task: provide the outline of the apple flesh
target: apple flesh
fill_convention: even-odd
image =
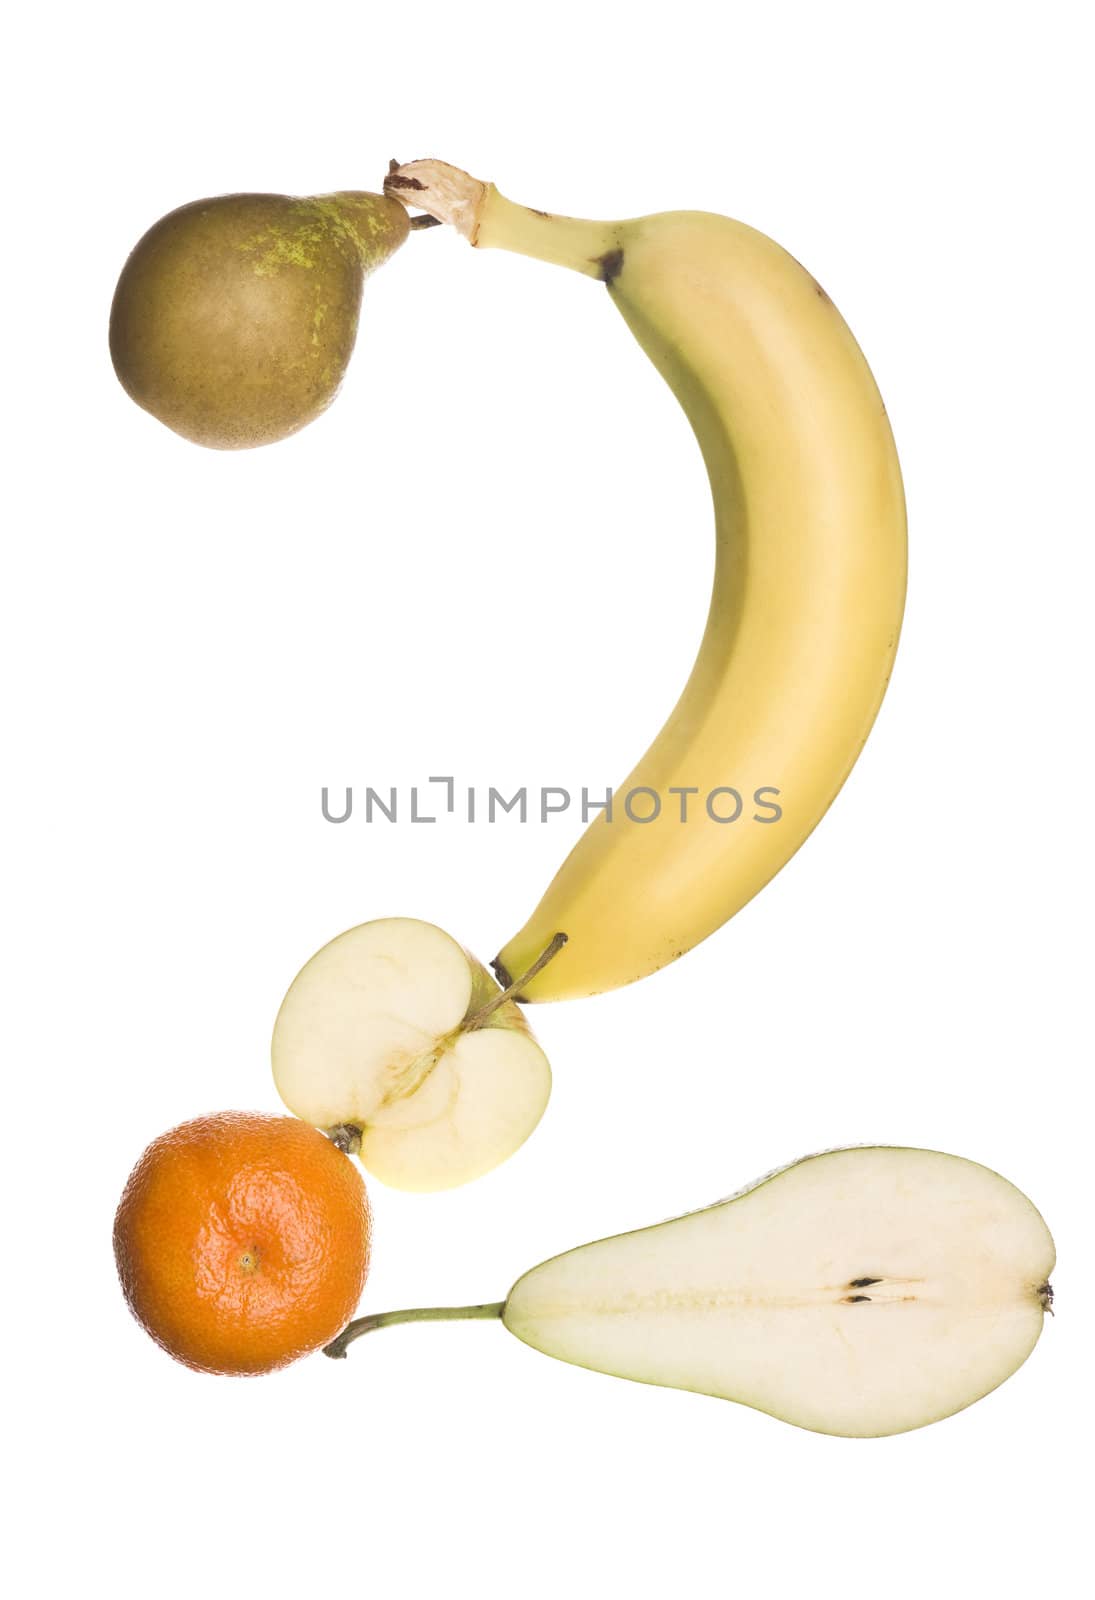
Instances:
[[[279,1095],[293,1113],[334,1136],[382,1182],[405,1190],[430,1191],[456,1186],[483,1175],[515,1152],[539,1122],[551,1093],[550,1067],[515,1000],[495,1004],[503,991],[485,969],[442,929],[415,919],[389,918],[353,927],[322,948],[295,977],[279,1010],[272,1041],[273,1072]]]

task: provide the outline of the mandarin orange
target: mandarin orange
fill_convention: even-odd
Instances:
[[[115,1219],[114,1248],[123,1291],[133,1313],[152,1338],[179,1361],[205,1372],[254,1375],[276,1369],[327,1344],[351,1319],[367,1276],[371,1217],[364,1184],[354,1164],[321,1133],[296,1118],[227,1111],[189,1121],[160,1136],[146,1150],[128,1180]]]

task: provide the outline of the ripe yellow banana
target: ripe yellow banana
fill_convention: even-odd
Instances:
[[[699,441],[714,496],[717,557],[711,608],[697,661],[673,713],[647,753],[571,852],[530,919],[499,954],[499,977],[526,971],[558,932],[568,944],[527,986],[521,998],[538,1001],[582,996],[624,985],[664,966],[711,934],[753,897],[798,849],[831,804],[865,743],[889,679],[902,616],[906,576],[905,508],[899,465],[883,402],[858,344],[824,290],[796,260],[766,236],[736,221],[702,212],[673,212],[609,224],[549,215],[522,207],[447,164],[426,160],[393,169],[387,191],[455,226],[476,245],[517,251],[600,278],[636,337],[680,401]]]

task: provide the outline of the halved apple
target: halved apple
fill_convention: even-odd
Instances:
[[[427,1191],[456,1186],[483,1175],[515,1152],[539,1122],[551,1093],[550,1067],[515,1000],[506,996],[489,972],[439,927],[415,919],[391,918],[367,922],[338,936],[309,960],[288,989],[274,1027],[272,1055],[275,1084],[291,1112],[329,1133],[384,1183],[406,1190]]]

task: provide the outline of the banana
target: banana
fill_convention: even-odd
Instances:
[[[906,521],[901,473],[885,408],[863,354],[826,292],[792,256],[765,235],[723,216],[684,210],[617,222],[593,222],[531,211],[445,163],[425,161],[392,168],[386,192],[456,226],[475,246],[511,249],[597,278],[681,404],[695,432],[710,479],[718,546],[708,622],[691,676],[665,726],[604,811],[580,838],[524,927],[503,947],[495,966],[502,981],[529,968],[555,935],[566,934],[566,947],[528,983],[520,998],[538,1001],[585,996],[625,985],[659,969],[709,936],[745,905],[795,853],[833,802],[864,744],[889,681],[902,618],[906,580]]]

